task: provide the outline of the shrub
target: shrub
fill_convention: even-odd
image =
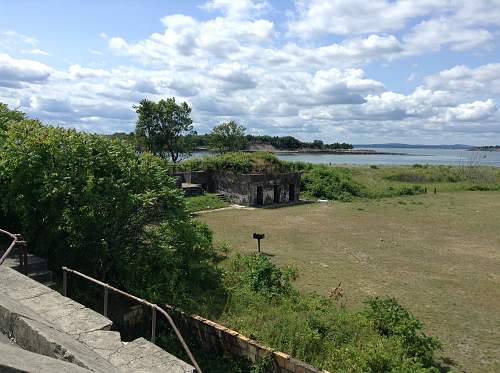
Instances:
[[[400,196],[421,194],[425,192],[425,190],[422,186],[418,185],[415,185],[411,186],[403,186],[397,189],[396,194]]]
[[[269,258],[257,255],[239,255],[232,260],[225,274],[225,281],[229,289],[229,297],[224,312],[219,319],[222,323],[275,349],[286,352],[299,359],[320,368],[332,371],[367,372],[404,372],[427,373],[436,371],[432,367],[432,354],[439,344],[437,339],[423,335],[420,323],[403,308],[395,303],[390,303],[395,310],[395,316],[391,316],[390,307],[386,303],[381,304],[371,299],[368,304],[374,304],[373,308],[357,312],[350,311],[333,300],[317,295],[303,295],[294,290],[290,279],[284,287],[282,270],[272,264]]]
[[[375,328],[381,335],[390,337],[393,336],[398,338],[401,342],[406,354],[410,357],[416,358],[426,365],[430,365],[435,351],[440,348],[440,343],[437,338],[426,336],[422,331],[422,324],[393,298],[382,298],[377,297],[369,299],[365,302],[367,306],[366,313],[367,317],[373,322]]]
[[[259,253],[251,255],[244,255],[238,254],[231,263],[230,270],[232,276],[230,286],[243,287],[250,289],[251,291],[271,296],[290,294],[294,290],[290,282],[295,278],[297,273],[296,269],[290,267],[282,269],[272,263],[268,257]]]
[[[256,152],[252,153],[238,152],[232,152],[217,156],[211,156],[200,158],[196,158],[182,162],[181,169],[186,170],[203,170],[227,172],[240,173],[273,173],[287,171],[287,165],[279,160],[274,154],[265,152]]]
[[[350,201],[355,197],[359,197],[363,196],[362,188],[360,184],[351,179],[351,175],[348,169],[338,167],[320,166],[315,166],[311,171],[303,175],[301,180],[302,186],[302,190],[309,193],[315,197],[333,200]]]
[[[44,126],[37,121],[23,120],[7,122],[0,145],[0,224],[12,231],[23,233],[28,242],[30,251],[48,259],[52,268],[56,270],[65,265],[155,300],[175,301],[177,305],[197,306],[194,299],[206,289],[217,289],[220,278],[211,265],[211,234],[207,228],[191,221],[185,209],[183,196],[167,173],[166,162],[148,153],[136,154],[135,149],[123,141],[107,139],[101,136],[81,133],[76,131]],[[198,306],[203,307],[205,295]]]

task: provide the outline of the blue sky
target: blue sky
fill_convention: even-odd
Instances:
[[[238,120],[253,134],[292,135],[304,140],[345,141],[357,143],[375,142],[448,143],[488,144],[500,143],[500,0],[398,0],[299,0],[295,1],[235,0],[176,1],[135,0],[106,1],[21,0],[1,1],[0,26],[0,100],[48,123],[97,133],[128,132],[134,129],[135,115],[132,106],[143,98],[158,99],[173,96],[192,105],[195,127],[201,133],[208,132],[217,123],[231,119]]]

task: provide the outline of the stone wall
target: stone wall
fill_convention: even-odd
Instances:
[[[292,203],[299,200],[300,188],[300,173],[296,172],[273,174],[238,174],[229,172],[197,171],[178,172],[174,176],[183,183],[198,184],[202,185],[203,189],[209,192],[213,193],[217,192],[226,195],[231,202],[243,205],[267,205]],[[258,188],[262,189],[262,203],[259,203]],[[294,185],[291,199],[290,185]],[[275,198],[277,192],[280,198]]]
[[[268,174],[244,174],[222,173],[214,174],[213,177],[216,191],[222,192],[230,198],[235,203],[246,205],[261,205],[284,204],[298,201],[300,192],[300,173],[292,172],[294,173]],[[262,203],[259,202],[258,190],[260,187],[262,191]],[[290,199],[290,185],[293,185],[293,195]],[[279,198],[275,199],[275,192],[278,192]]]
[[[197,340],[205,351],[220,354],[224,352],[247,358],[254,362],[260,358],[271,357],[277,373],[329,373],[328,371],[317,369],[310,365],[296,359],[285,353],[276,351],[242,335],[237,332],[212,321],[195,315],[189,315],[183,312],[177,310],[170,306],[165,307],[185,336],[186,335]]]

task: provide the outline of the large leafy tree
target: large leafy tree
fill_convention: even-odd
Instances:
[[[189,153],[192,149],[190,137],[196,133],[193,129],[191,116],[190,118],[191,109],[186,102],[176,103],[175,98],[168,98],[165,100],[161,99],[159,102],[143,99],[140,104],[134,107],[138,115],[136,127],[136,134],[145,141],[147,148],[154,154],[164,158],[170,158],[175,165],[181,158],[181,155]]]
[[[6,104],[0,102],[0,130],[1,130],[5,129],[8,122],[13,121],[21,121],[25,119],[26,118],[25,114],[17,110],[10,110]]]
[[[0,130],[0,227],[16,233],[22,233],[27,241],[30,252],[48,259],[51,269],[58,270],[64,265],[81,271],[156,302],[167,302],[184,307],[194,312],[201,312],[210,305],[210,292],[218,291],[221,278],[213,262],[215,258],[211,233],[206,226],[191,219],[185,208],[182,192],[176,188],[174,180],[168,176],[168,166],[166,161],[149,153],[138,153],[134,147],[125,141],[48,126],[24,117],[0,105],[9,119]],[[77,295],[77,285],[74,281],[72,288]],[[82,294],[89,289],[81,287]]]
[[[228,121],[215,126],[209,138],[209,144],[210,148],[220,153],[236,151],[242,150],[246,148],[247,142],[245,135],[245,127],[239,125],[234,121]]]

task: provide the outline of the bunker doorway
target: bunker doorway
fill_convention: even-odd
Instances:
[[[278,185],[274,185],[274,203],[278,204],[279,202],[280,204],[280,187]]]
[[[295,186],[294,184],[290,184],[289,187],[289,201],[295,201]]]
[[[263,188],[262,186],[258,186],[257,189],[257,204],[258,206],[262,206],[263,204]]]

